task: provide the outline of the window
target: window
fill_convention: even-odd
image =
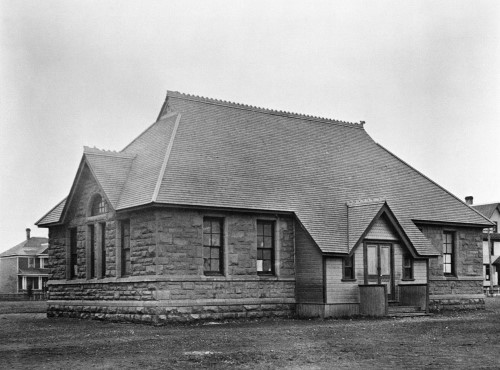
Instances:
[[[70,228],[70,271],[69,269],[70,278],[76,278],[78,274],[77,250],[77,230],[76,228],[72,228],[71,230]]]
[[[488,264],[482,266],[484,266],[484,276],[486,281],[490,281],[490,265],[486,265]]]
[[[493,228],[493,232],[496,233],[498,232],[498,221],[493,221],[495,225]]]
[[[100,231],[100,235],[101,263],[101,277],[105,278],[106,274],[106,224],[104,223],[100,223],[99,226]]]
[[[28,258],[28,268],[34,268],[35,266],[35,258],[30,258],[32,257]]]
[[[274,274],[274,221],[257,221],[257,270],[258,274]]]
[[[89,249],[90,254],[88,257],[88,263],[89,265],[88,270],[89,278],[93,278],[96,277],[96,271],[95,267],[96,263],[95,258],[96,260],[95,245],[95,230],[94,225],[89,225],[88,227],[89,247],[90,251]]]
[[[130,220],[125,220],[121,222],[121,249],[122,247],[121,256],[121,275],[124,276],[130,275],[131,271],[130,247]]]
[[[445,275],[450,275],[454,274],[454,237],[452,232],[446,232],[446,230],[443,234],[443,271]]]
[[[355,280],[354,259],[354,255],[352,255],[343,258],[343,276],[342,280]]]
[[[92,202],[90,216],[94,216],[106,213],[108,212],[108,209],[106,201],[98,194],[96,195],[95,195]]]
[[[204,269],[205,274],[222,274],[223,272],[223,230],[223,221],[219,218],[204,218],[203,225],[203,247]]]
[[[403,256],[403,264],[402,262],[403,268],[403,280],[412,280],[414,279],[413,272],[413,258],[408,254],[407,254]]]

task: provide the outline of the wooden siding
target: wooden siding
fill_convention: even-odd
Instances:
[[[296,238],[295,242],[296,248],[296,290],[297,302],[310,302],[323,303],[323,298],[323,258],[319,249],[311,238],[299,224],[295,225]]]
[[[396,233],[391,225],[387,221],[385,217],[380,217],[372,226],[368,233],[365,237],[365,239],[382,240],[394,241],[399,239]]]
[[[360,300],[359,285],[364,283],[364,251],[362,247],[358,247],[354,253],[355,273],[356,281],[342,281],[342,258],[327,257],[325,262],[326,272],[326,304],[359,304]],[[396,295],[394,299],[399,300],[399,285],[427,284],[427,271],[426,260],[414,260],[413,268],[414,268],[414,280],[402,280],[403,268],[402,270],[403,256],[405,252],[405,247],[397,243],[393,243],[394,263],[394,283]]]
[[[407,306],[417,306],[426,311],[427,305],[427,284],[411,284],[413,285],[407,284],[409,285],[404,285],[400,286],[400,304]]]
[[[394,262],[394,276],[395,290],[396,294],[395,298],[398,302],[400,299],[400,292],[399,285],[423,284],[427,284],[427,269],[426,260],[413,260],[413,280],[402,280],[403,272],[403,255],[407,252],[405,247],[399,244],[393,244]]]
[[[394,277],[396,285],[401,283],[403,270],[402,266],[403,262],[403,256],[406,252],[406,248],[398,244],[393,244],[394,262]],[[423,284],[427,283],[427,275],[426,260],[413,260],[414,280],[403,282],[406,284],[412,284],[410,283],[419,284]]]
[[[363,315],[374,316],[383,316],[387,315],[388,304],[387,299],[387,286],[383,284],[381,285],[363,285],[359,287],[360,293],[360,300],[359,313]]]
[[[359,304],[359,291],[358,284],[363,284],[364,271],[363,256],[363,248],[357,248],[354,253],[355,275],[356,281],[342,281],[343,276],[342,265],[342,258],[326,258],[326,302],[330,304],[337,304],[341,303],[352,304]]]

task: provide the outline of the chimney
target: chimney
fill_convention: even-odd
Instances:
[[[26,237],[28,241],[30,238],[30,234],[31,230],[30,228],[26,228]]]
[[[465,199],[466,204],[471,206],[472,204],[473,206],[473,196],[466,196]]]

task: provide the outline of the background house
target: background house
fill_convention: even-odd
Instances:
[[[0,254],[0,293],[25,293],[30,289],[34,292],[45,290],[49,275],[48,260],[48,239],[44,237],[31,237],[29,227],[26,231],[26,240],[15,246]]]
[[[472,207],[489,219],[494,223],[493,227],[485,229],[483,233],[483,260],[484,282],[484,287],[494,287],[499,285],[500,257],[500,234],[498,228],[500,221],[500,202],[486,204],[474,205]],[[466,200],[471,205],[473,200],[471,196]]]
[[[490,221],[372,140],[361,123],[352,123],[254,107],[169,91],[157,120],[119,153],[86,147],[69,195],[38,221],[36,225],[49,228],[50,282],[49,315],[155,322],[211,318],[275,316],[295,314],[308,317],[342,316],[362,313],[387,314],[387,304],[417,306],[422,310],[484,306],[481,250],[483,228],[492,225]]]

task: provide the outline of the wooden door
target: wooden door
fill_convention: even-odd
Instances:
[[[383,243],[367,243],[366,248],[367,264],[365,272],[366,271],[368,283],[377,284],[383,284],[387,285],[387,293],[390,300],[394,298],[392,259],[392,245]]]

